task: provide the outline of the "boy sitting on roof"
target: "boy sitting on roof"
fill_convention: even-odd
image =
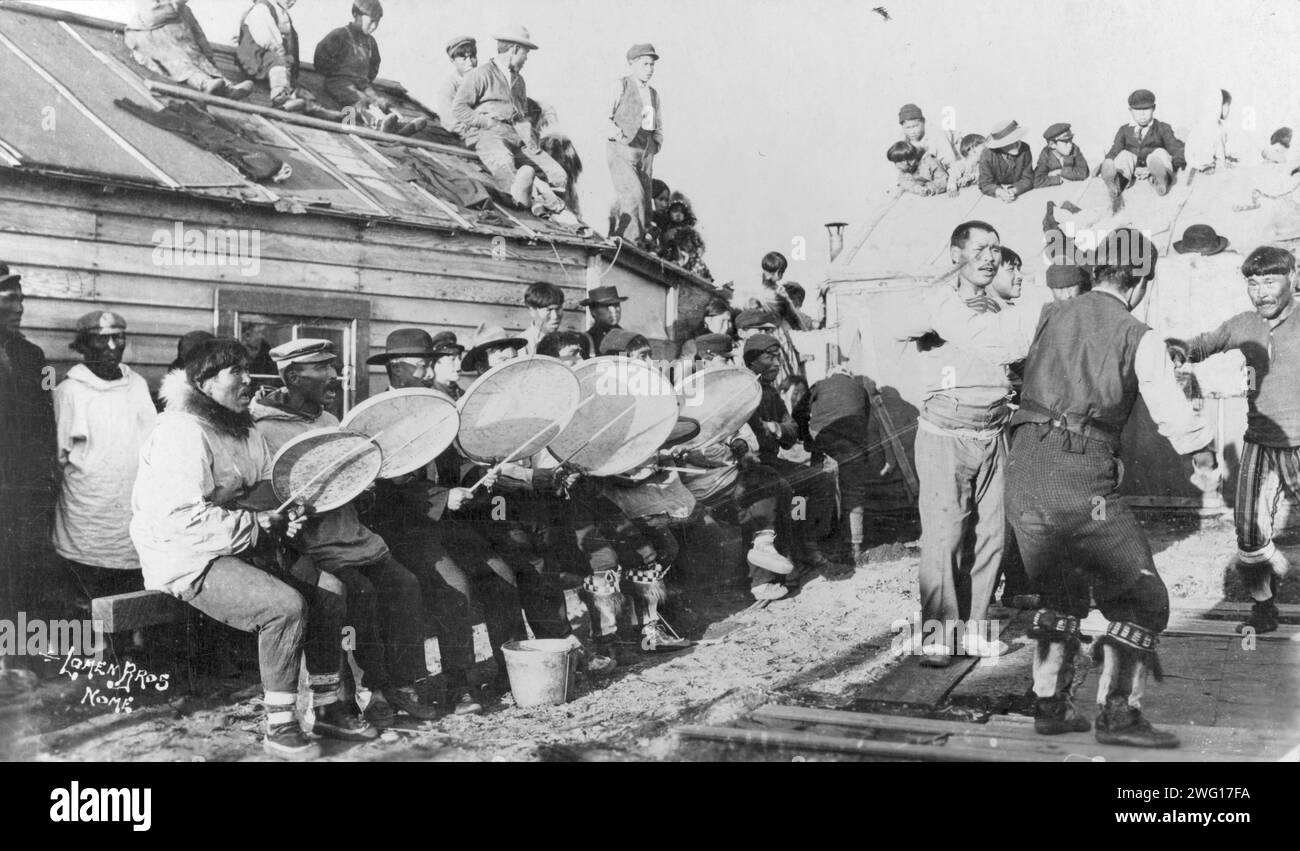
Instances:
[[[391,100],[372,86],[382,61],[374,34],[383,15],[383,9],[379,0],[356,0],[352,7],[352,22],[329,33],[318,43],[314,53],[314,67],[324,76],[326,90],[341,108],[352,108],[360,121],[371,129],[410,135],[424,128],[428,122],[423,116],[406,122],[394,109]]]
[[[467,74],[478,66],[477,41],[471,36],[459,36],[450,40],[445,48],[452,66],[452,71],[439,86],[434,104],[438,110],[440,119],[445,128],[458,134],[463,134],[465,128],[453,120],[452,106],[460,86]]]
[[[900,141],[892,144],[887,153],[887,158],[898,168],[898,189],[900,194],[905,192],[926,196],[942,194],[948,190],[949,175],[937,158],[923,149],[907,141]]]
[[[1119,127],[1111,148],[1101,166],[1100,173],[1108,188],[1113,210],[1118,211],[1122,205],[1122,191],[1137,180],[1150,179],[1158,195],[1166,195],[1178,170],[1186,168],[1183,142],[1176,137],[1171,126],[1154,118],[1155,96],[1150,90],[1135,90],[1129,97],[1128,102],[1133,122]]]
[[[302,112],[329,120],[342,120],[342,113],[321,107],[310,92],[298,87],[299,55],[298,35],[289,12],[297,0],[256,0],[241,19],[236,56],[239,64],[251,80],[268,83],[272,107],[290,112]]]
[[[136,61],[151,71],[166,76],[172,80],[208,94],[242,100],[250,94],[254,86],[250,80],[236,84],[225,78],[213,61],[211,47],[201,27],[188,7],[188,0],[135,0],[135,12],[125,28],[124,38]]]
[[[979,162],[986,147],[986,137],[979,134],[967,134],[961,138],[959,147],[961,159],[957,160],[949,171],[949,181],[951,189],[960,189],[976,185],[979,177]]]
[[[1009,203],[1034,188],[1034,176],[1031,153],[1027,145],[1021,141],[1025,131],[1015,120],[1008,120],[997,125],[986,139],[986,151],[981,155],[979,185],[981,192]]]
[[[1073,140],[1073,135],[1070,124],[1061,122],[1051,125],[1043,135],[1048,144],[1040,153],[1034,172],[1034,187],[1039,188],[1060,185],[1064,180],[1079,181],[1087,179],[1090,171],[1086,160]]]
[[[902,133],[902,141],[908,142],[935,157],[943,167],[946,173],[950,175],[957,158],[951,138],[944,132],[926,135],[926,120],[920,108],[914,104],[906,104],[899,110],[899,122]],[[956,188],[950,183],[947,188],[951,191]]]

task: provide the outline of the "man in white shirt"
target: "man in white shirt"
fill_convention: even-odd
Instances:
[[[126,322],[118,313],[95,310],[79,318],[72,348],[84,357],[54,390],[58,461],[63,477],[53,530],[53,545],[87,599],[144,589],[139,558],[130,536],[130,499],[137,472],[140,448],[155,425],[156,411],[145,379],[121,362],[127,341]]]

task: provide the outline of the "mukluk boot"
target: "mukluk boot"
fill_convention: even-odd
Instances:
[[[1089,721],[1078,714],[1073,700],[1075,684],[1076,660],[1081,646],[1079,621],[1076,617],[1064,615],[1052,610],[1040,609],[1035,614],[1028,636],[1038,641],[1032,666],[1035,701],[1035,732],[1044,735],[1056,735],[1074,732],[1085,732],[1092,728]]]
[[[1155,650],[1157,642],[1156,632],[1130,622],[1111,622],[1106,635],[1097,641],[1092,657],[1102,665],[1098,688],[1099,713],[1096,719],[1096,739],[1099,743],[1134,747],[1157,748],[1173,748],[1179,745],[1176,734],[1154,728],[1141,712],[1140,704],[1148,678],[1161,679],[1161,672]]]
[[[680,636],[660,615],[659,606],[667,600],[667,590],[664,579],[669,567],[656,563],[640,569],[627,571],[632,598],[637,610],[638,619],[643,623],[641,649],[648,652],[676,650],[690,647],[693,642]]]

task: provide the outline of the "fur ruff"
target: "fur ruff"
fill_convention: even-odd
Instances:
[[[250,413],[246,410],[237,413],[222,406],[204,394],[190,382],[184,370],[174,370],[165,375],[158,394],[164,403],[166,412],[180,412],[196,417],[214,430],[238,439],[246,439],[254,427],[254,422]]]

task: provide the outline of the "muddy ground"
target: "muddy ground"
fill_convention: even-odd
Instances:
[[[668,619],[698,645],[674,654],[643,654],[629,645],[625,664],[608,680],[578,679],[578,697],[563,706],[521,709],[508,697],[487,702],[485,715],[448,718],[357,745],[324,741],[329,760],[475,760],[482,761],[691,759],[706,752],[680,746],[671,730],[686,723],[725,724],[771,699],[792,699],[832,707],[850,704],[862,687],[880,677],[890,667],[890,625],[915,611],[918,551],[896,543],[875,547],[853,573],[844,579],[810,578],[797,595],[756,610],[744,590],[677,594]],[[181,670],[172,670],[166,692],[154,684],[134,689],[132,713],[86,704],[87,680],[73,680],[58,660],[35,665],[43,680],[28,697],[0,703],[0,755],[11,759],[90,761],[149,760],[263,760],[258,739],[261,715],[254,664],[237,677],[222,679],[201,670],[191,693]],[[1161,573],[1176,603],[1247,599],[1227,566],[1236,547],[1230,517],[1207,520],[1147,517],[1143,520]],[[1300,577],[1293,575],[1284,586],[1283,602],[1300,600]],[[1300,538],[1280,542],[1294,561],[1300,560]]]

